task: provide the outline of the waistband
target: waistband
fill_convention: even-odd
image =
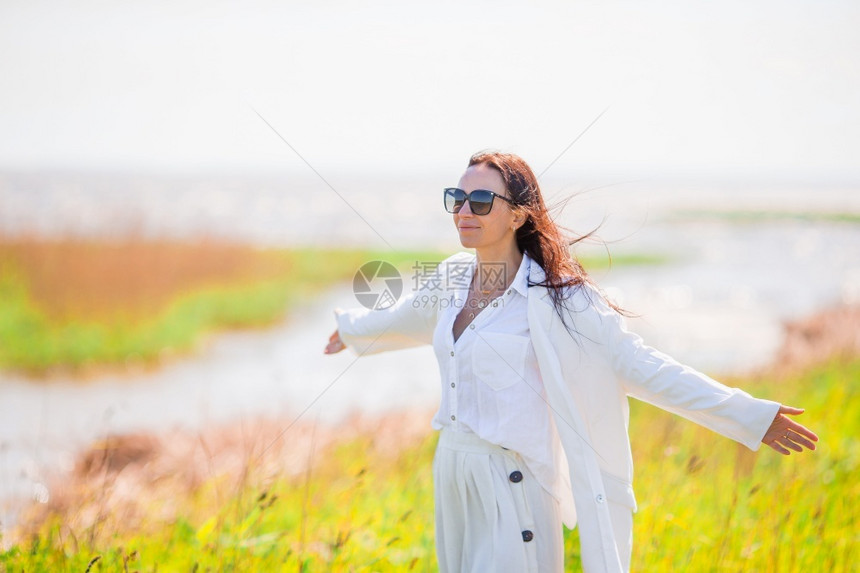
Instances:
[[[463,451],[472,453],[495,454],[500,454],[517,458],[520,456],[515,452],[493,443],[488,442],[472,432],[459,432],[448,427],[443,427],[441,430],[438,446],[458,451]]]

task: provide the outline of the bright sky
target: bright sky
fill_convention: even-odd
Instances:
[[[547,165],[603,110],[609,109],[552,169],[606,172],[720,172],[860,178],[860,3],[855,1],[583,2],[354,2],[225,2],[179,0],[139,3],[73,0],[62,2],[22,1],[0,4],[0,168],[83,167],[181,170],[306,169],[302,161],[254,114],[253,107],[317,170],[461,169],[470,153],[487,146],[521,153],[538,171]]]

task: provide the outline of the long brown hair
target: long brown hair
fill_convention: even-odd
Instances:
[[[470,157],[469,166],[485,165],[499,171],[512,200],[517,204],[513,209],[522,209],[527,216],[525,223],[516,230],[516,242],[521,253],[526,253],[545,270],[545,280],[539,283],[529,282],[529,286],[537,285],[547,287],[554,305],[565,327],[570,329],[564,320],[563,304],[568,292],[587,283],[595,285],[579,261],[570,250],[572,246],[594,236],[596,229],[583,235],[575,236],[565,234],[552,218],[545,204],[537,179],[529,165],[517,155],[495,151],[481,151]],[[625,312],[607,299],[608,304],[618,312]]]

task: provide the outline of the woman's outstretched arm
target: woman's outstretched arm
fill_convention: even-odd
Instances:
[[[450,292],[446,287],[448,266],[452,264],[462,264],[470,260],[469,253],[458,253],[441,262],[435,269],[421,277],[417,289],[405,291],[394,305],[383,309],[373,310],[362,307],[334,310],[338,328],[331,336],[324,352],[331,355],[347,346],[358,355],[370,354],[431,344],[440,306],[445,303]]]
[[[599,293],[592,291],[573,318],[585,340],[591,340],[593,351],[606,353],[627,394],[688,419],[742,443],[754,451],[763,443],[783,454],[788,454],[790,450],[801,451],[805,448],[813,449],[817,436],[810,430],[787,417],[804,411],[769,400],[755,398],[739,388],[729,387],[657,350],[645,344],[640,336],[627,330],[623,317],[607,305]]]

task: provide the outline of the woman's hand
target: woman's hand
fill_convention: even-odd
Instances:
[[[804,447],[810,450],[816,449],[812,441],[818,441],[818,436],[813,432],[804,426],[795,422],[787,417],[786,414],[795,415],[801,414],[805,410],[781,405],[777,414],[761,441],[783,455],[790,455],[789,449],[799,452],[803,451]]]
[[[334,354],[344,350],[346,346],[341,339],[339,334],[339,330],[336,329],[333,334],[329,337],[329,341],[324,351],[324,354]],[[339,306],[333,310],[336,317],[340,314],[344,312]]]
[[[329,337],[329,341],[324,351],[325,354],[333,354],[341,351],[346,348],[346,346],[341,339],[339,335],[339,331],[335,330],[333,334]]]

